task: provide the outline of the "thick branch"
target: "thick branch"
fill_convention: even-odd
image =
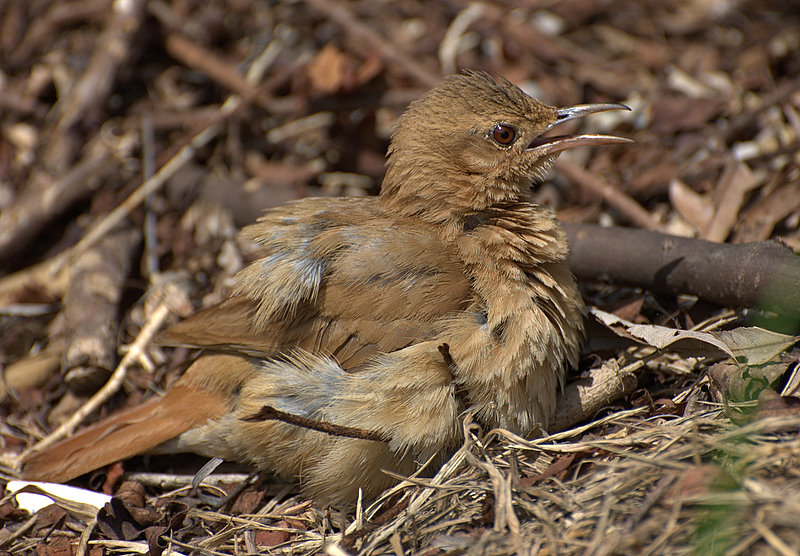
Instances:
[[[695,239],[681,238],[646,230],[618,228],[604,228],[594,225],[565,223],[571,250],[568,265],[580,280],[602,281],[633,286],[670,294],[691,294],[711,302],[730,307],[744,306],[764,309],[794,317],[800,317],[800,257],[778,243],[770,241],[745,244],[723,244]]]
[[[64,381],[73,391],[92,391],[100,387],[108,378],[115,366],[117,326],[116,321],[119,304],[134,255],[134,251],[141,240],[141,233],[136,228],[122,228],[106,235],[98,243],[75,259],[70,272],[69,286],[64,298],[64,314],[67,343],[63,365],[66,372]]]

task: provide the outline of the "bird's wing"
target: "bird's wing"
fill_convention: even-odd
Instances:
[[[165,343],[236,351],[258,356],[270,356],[295,348],[333,355],[344,369],[354,369],[379,353],[388,353],[434,337],[443,317],[467,307],[472,298],[470,283],[458,261],[432,231],[382,216],[375,199],[363,198],[343,199],[311,198],[269,211],[256,223],[242,233],[259,244],[261,257],[237,275],[238,286],[231,298],[200,312],[169,329],[161,338]]]

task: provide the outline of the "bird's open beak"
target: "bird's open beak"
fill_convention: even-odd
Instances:
[[[615,136],[586,134],[573,136],[567,135],[549,136],[545,137],[541,136],[534,139],[528,147],[528,151],[535,151],[539,154],[544,155],[553,154],[568,149],[580,146],[586,146],[631,143],[635,141],[629,139]],[[573,119],[595,113],[612,110],[631,110],[627,105],[613,103],[602,103],[598,104],[587,104],[558,108],[556,120],[548,126],[548,130],[560,124]]]

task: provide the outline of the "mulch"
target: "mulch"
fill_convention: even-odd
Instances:
[[[56,434],[162,391],[179,375],[192,353],[153,345],[152,338],[164,325],[225,297],[234,274],[248,262],[247,246],[235,233],[266,209],[303,196],[377,194],[392,124],[408,103],[449,73],[471,67],[503,75],[550,105],[622,101],[633,110],[595,115],[571,129],[633,138],[635,146],[576,150],[561,157],[549,179],[532,190],[532,199],[551,206],[565,222],[637,228],[731,244],[773,240],[800,252],[800,4],[778,0],[729,2],[519,1],[487,3],[339,0],[217,1],[37,0],[0,4],[0,397],[3,479],[13,478],[14,455]],[[331,554],[800,554],[800,413],[797,408],[799,346],[791,341],[764,362],[650,344],[591,346],[574,379],[603,368],[626,384],[588,419],[545,438],[523,439],[501,430],[482,430],[465,418],[465,443],[444,466],[408,479],[376,501],[346,510],[318,507],[290,485],[229,466],[193,488],[198,458],[137,458],[73,483],[117,495],[95,518],[59,503],[30,516],[5,499],[0,504],[0,553],[55,555],[129,553],[182,554],[326,553]],[[582,290],[589,304],[635,325],[707,332],[757,326],[790,335],[800,332],[798,319],[758,307],[724,307],[711,300],[583,279]]]

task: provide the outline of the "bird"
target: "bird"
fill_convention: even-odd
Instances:
[[[299,482],[302,493],[328,506],[348,506],[361,495],[370,500],[430,459],[439,461],[463,442],[462,418],[468,411],[479,425],[524,435],[546,431],[569,367],[576,367],[583,338],[583,300],[567,266],[568,238],[552,211],[529,200],[532,185],[544,176],[560,152],[576,147],[627,143],[631,140],[611,135],[548,135],[550,129],[569,120],[607,110],[629,109],[621,104],[585,104],[558,108],[541,103],[504,78],[473,69],[449,76],[412,103],[396,122],[388,148],[386,173],[378,196],[343,198],[305,198],[269,210],[240,233],[257,245],[254,262],[239,272],[231,296],[166,329],[160,340],[167,345],[199,348],[199,356],[165,394],[113,415],[48,448],[34,452],[23,462],[23,478],[63,483],[105,465],[143,453],[169,454],[187,452],[239,462]]]

